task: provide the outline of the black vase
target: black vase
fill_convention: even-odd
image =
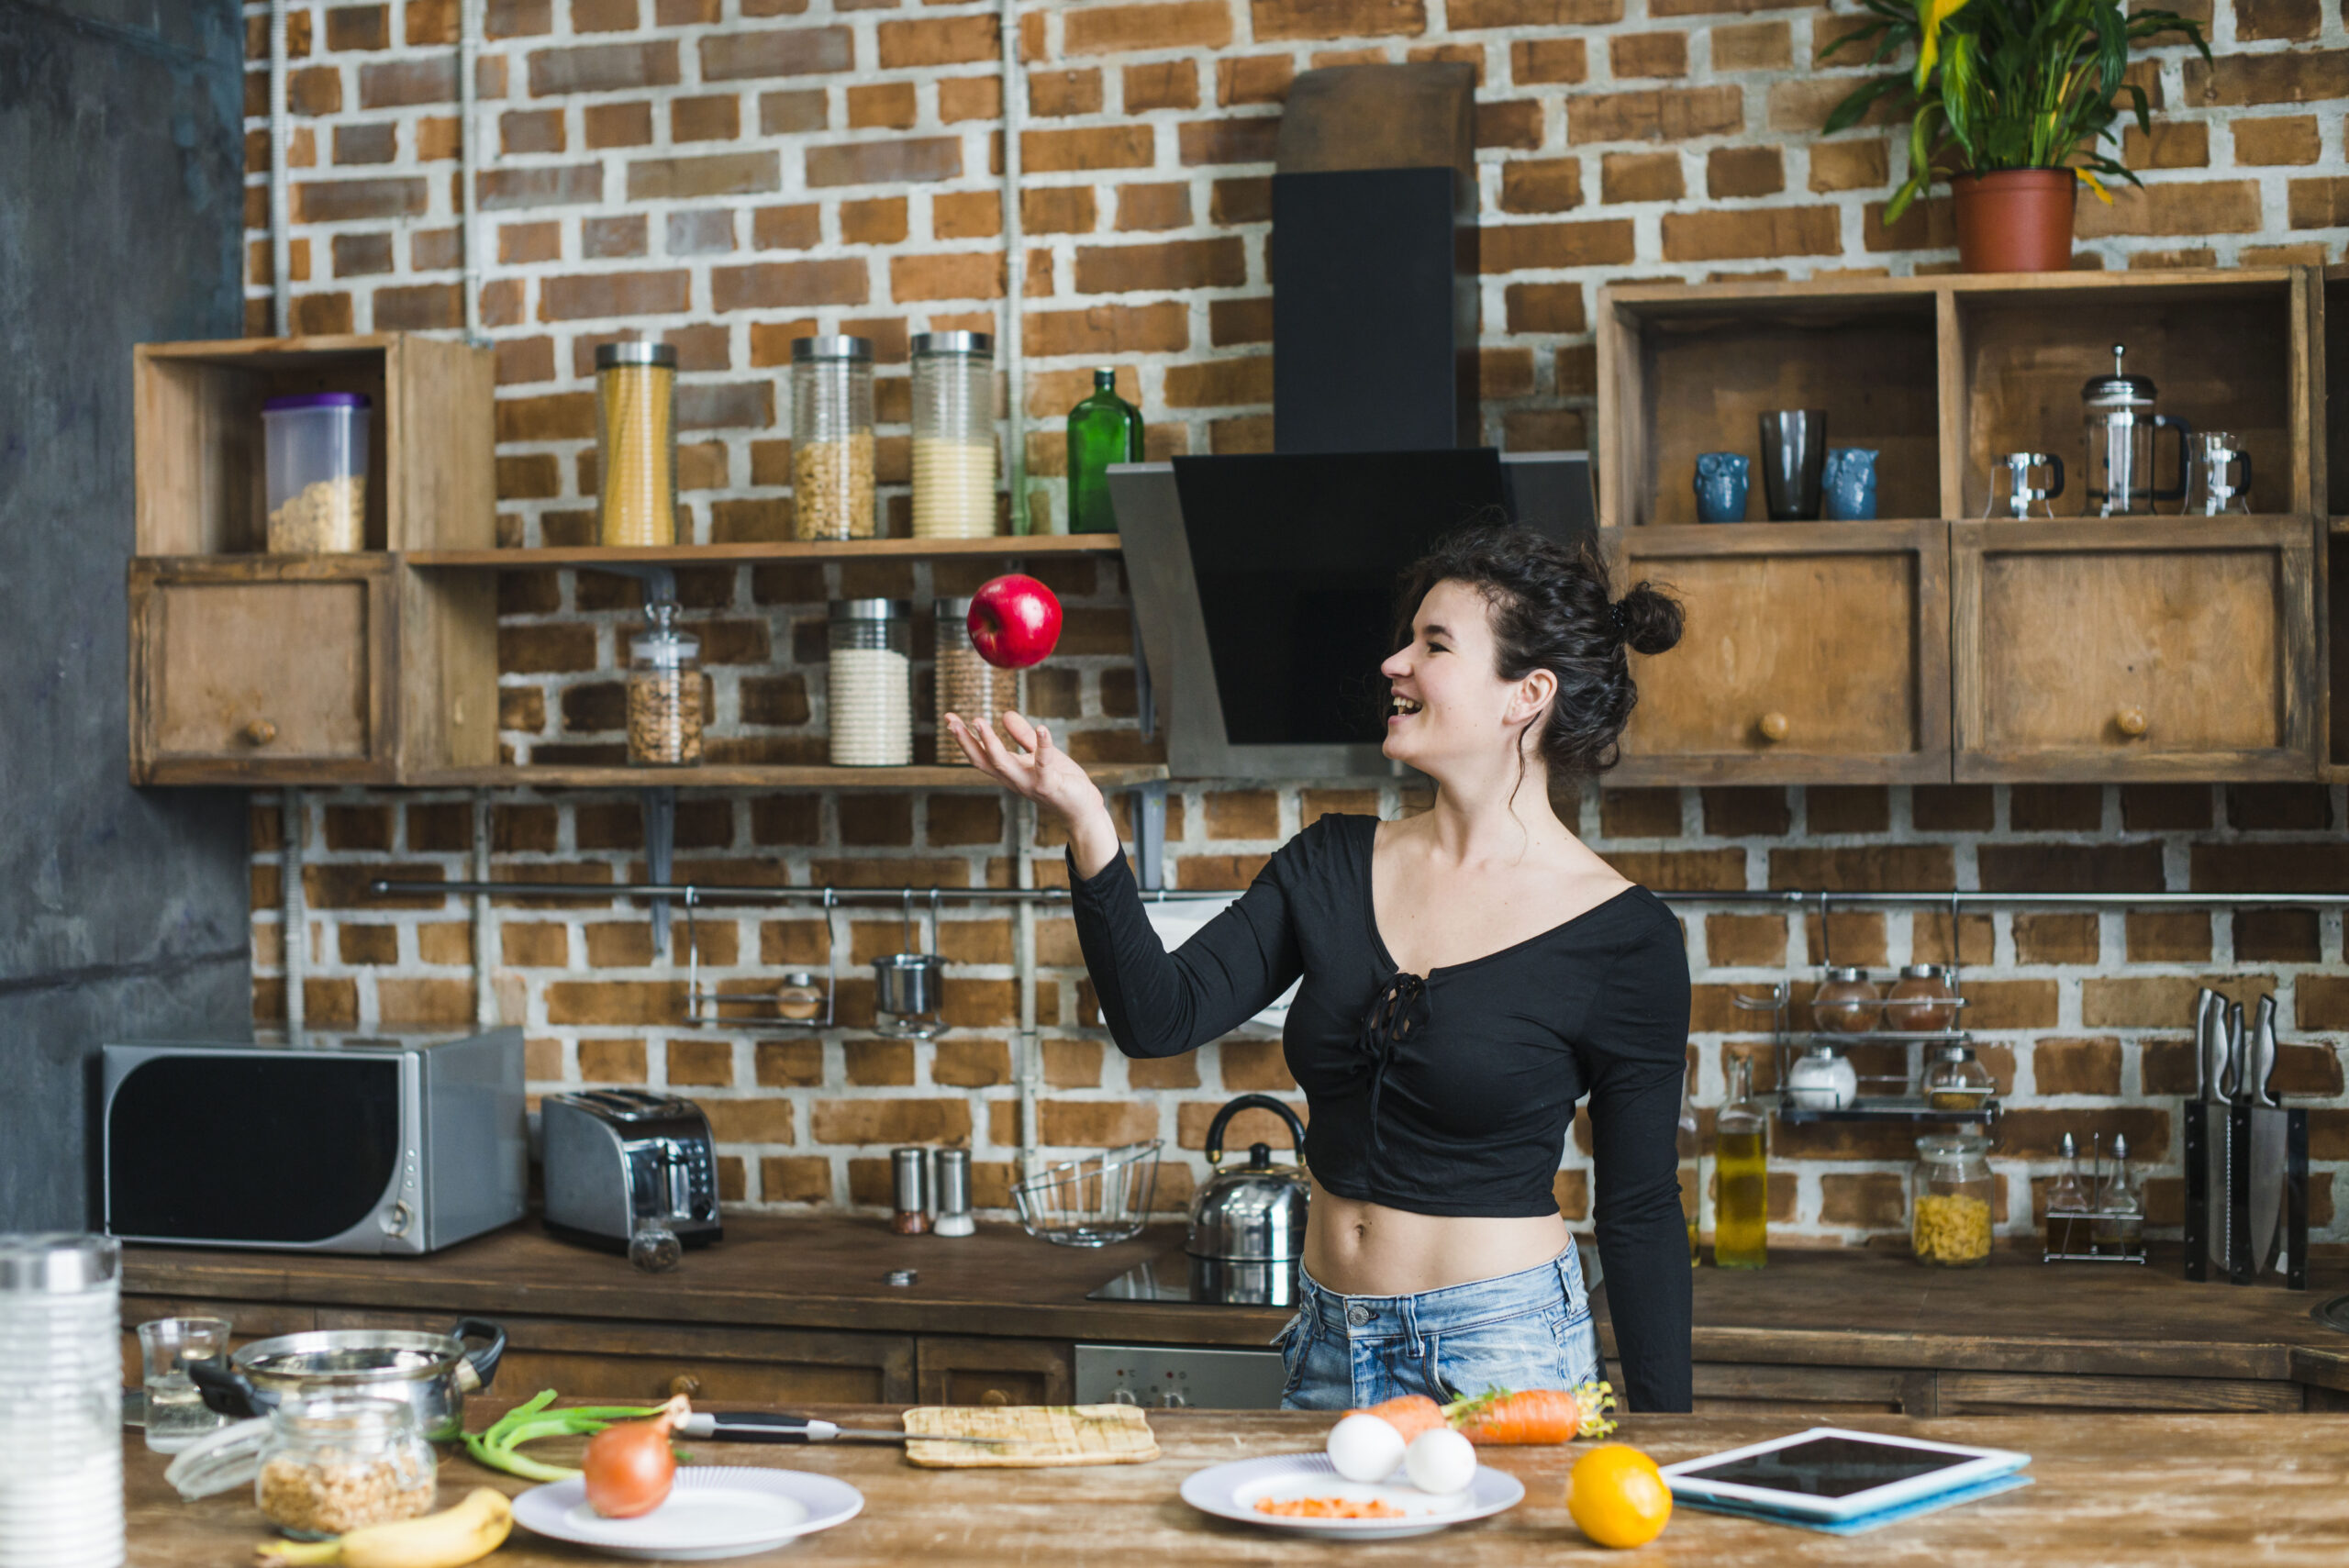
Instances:
[[[1767,411],[1760,416],[1761,465],[1766,511],[1772,521],[1817,520],[1821,515],[1823,469],[1826,452],[1827,422],[1824,409]]]

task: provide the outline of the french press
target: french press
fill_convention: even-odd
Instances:
[[[2152,513],[2157,501],[2184,501],[2188,466],[2186,442],[2192,427],[2182,419],[2155,414],[2155,387],[2151,378],[2122,373],[2123,344],[2113,345],[2113,373],[2090,378],[2083,388],[2088,466],[2086,492],[2089,514],[2107,517]],[[2177,484],[2172,488],[2154,488],[2155,432],[2165,428],[2177,436]]]

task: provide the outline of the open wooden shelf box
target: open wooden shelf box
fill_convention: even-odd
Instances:
[[[1645,677],[1618,776],[1628,783],[2318,778],[2344,760],[2330,714],[2341,657],[2327,651],[2328,609],[2349,602],[2349,587],[2326,560],[2328,511],[2344,511],[2327,440],[2326,338],[2349,313],[2349,285],[2301,266],[2232,271],[1932,277],[1609,288],[1598,316],[1600,525],[1618,571],[1673,585],[1687,605],[1687,637]],[[2084,383],[2111,370],[2113,344],[2127,345],[2125,369],[2157,384],[2160,412],[2234,435],[2250,456],[2256,516],[2085,517]],[[1830,445],[1876,449],[1879,521],[1699,525],[1691,483],[1698,453],[1727,450],[1756,459],[1748,517],[1764,517],[1757,419],[1777,408],[1824,408]],[[1987,520],[1991,457],[2012,450],[2056,453],[2069,471],[2053,519]],[[2172,439],[2163,433],[2155,484],[2175,484]],[[2349,442],[2334,412],[2332,446]]]

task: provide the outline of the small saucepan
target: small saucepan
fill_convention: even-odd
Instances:
[[[490,1386],[508,1340],[503,1327],[484,1319],[461,1317],[447,1333],[388,1329],[325,1330],[287,1335],[248,1343],[228,1357],[185,1363],[206,1405],[217,1413],[241,1418],[265,1415],[285,1399],[333,1395],[404,1401],[411,1407],[418,1431],[433,1441],[451,1440],[462,1434],[464,1396]],[[465,1348],[468,1338],[488,1341],[477,1351]]]

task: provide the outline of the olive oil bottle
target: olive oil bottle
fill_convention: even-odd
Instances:
[[[1720,1267],[1760,1269],[1766,1263],[1767,1187],[1766,1161],[1767,1114],[1752,1095],[1750,1058],[1742,1053],[1731,1060],[1731,1098],[1717,1118],[1715,1166],[1718,1185],[1715,1218],[1715,1263]]]
[[[1693,1102],[1692,1088],[1695,1070],[1693,1062],[1686,1073],[1676,1127],[1677,1178],[1687,1238],[1690,1264],[1693,1269],[1699,1262],[1699,1233],[1702,1194],[1700,1128]]]

